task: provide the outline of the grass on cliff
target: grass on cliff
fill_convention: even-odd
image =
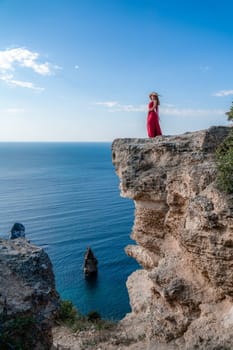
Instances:
[[[68,300],[64,300],[61,304],[58,316],[56,320],[58,324],[64,324],[70,328],[74,332],[83,330],[87,330],[91,328],[93,329],[100,330],[106,329],[112,330],[116,327],[116,323],[106,320],[101,319],[100,314],[96,311],[90,311],[86,316],[80,313],[75,307],[72,302]]]
[[[116,345],[127,346],[135,342],[135,339],[128,335],[125,329],[118,330],[116,322],[101,319],[100,315],[97,311],[93,311],[89,312],[86,316],[82,315],[74,306],[71,301],[67,300],[62,301],[57,321],[58,325],[65,325],[69,328],[74,332],[85,331],[79,333],[82,333],[82,341],[80,346],[80,350],[89,350],[94,348],[101,347],[100,344],[107,342],[111,339],[111,341]],[[138,337],[137,341],[142,341],[146,336],[144,335],[139,338]]]
[[[217,174],[217,180],[218,188],[222,191],[228,194],[233,194],[233,128],[225,139],[219,146],[216,151],[216,160],[218,173]]]

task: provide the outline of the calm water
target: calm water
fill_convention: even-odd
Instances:
[[[0,233],[2,237],[6,237],[14,222],[20,222],[24,224],[27,238],[34,244],[41,246],[48,252],[53,264],[57,288],[63,299],[71,299],[81,312],[86,313],[92,310],[97,310],[104,318],[121,319],[130,309],[127,290],[125,284],[127,277],[139,267],[134,260],[126,256],[123,247],[132,242],[129,237],[133,222],[133,201],[121,198],[119,192],[119,182],[111,162],[111,145],[107,143],[0,143],[0,190],[1,194],[0,207]],[[91,246],[99,262],[99,274],[96,283],[89,284],[83,277],[83,257],[88,245]]]

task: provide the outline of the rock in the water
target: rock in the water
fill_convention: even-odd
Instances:
[[[23,224],[19,223],[14,223],[13,227],[11,229],[10,234],[11,232],[10,237],[10,239],[23,238],[25,238],[25,228]]]
[[[84,257],[84,273],[86,277],[89,277],[96,276],[98,271],[97,266],[98,262],[92,251],[90,247],[88,247]]]

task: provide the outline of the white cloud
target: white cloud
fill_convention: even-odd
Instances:
[[[108,101],[104,102],[97,102],[93,104],[98,105],[106,107],[111,108],[119,104],[117,103],[119,102],[113,101]]]
[[[44,89],[45,88],[36,87],[33,83],[25,81],[17,80],[15,80],[13,75],[12,74],[10,75],[2,75],[4,76],[0,77],[0,80],[2,80],[8,84],[10,86],[17,86],[25,88],[32,89],[38,91],[43,91]]]
[[[8,108],[4,110],[3,111],[3,112],[11,114],[23,113],[25,110],[24,108]]]
[[[233,90],[221,90],[213,94],[213,96],[221,97],[231,95],[233,95]]]
[[[147,110],[147,106],[143,105],[123,105],[119,104],[111,111],[116,112],[146,112]]]
[[[185,117],[192,116],[199,116],[218,115],[224,115],[225,113],[226,112],[220,109],[198,109],[172,108],[165,108],[161,107],[160,110],[161,113],[165,115],[172,115]]]
[[[163,105],[168,108],[172,108],[176,106],[174,104],[164,103]]]
[[[41,75],[51,75],[53,69],[57,67],[55,66],[54,66],[47,62],[43,63],[38,63],[39,55],[37,52],[33,52],[24,48],[17,48],[13,49],[7,49],[3,51],[0,51],[0,67],[1,71],[13,71],[15,67],[18,63],[19,66],[30,68],[35,72]]]
[[[58,66],[50,64],[49,62],[40,62],[40,57],[39,53],[30,51],[30,50],[23,48],[15,48],[13,49],[8,49],[0,51],[0,79],[4,81],[11,86],[17,86],[25,88],[33,89],[39,91],[45,90],[42,88],[36,87],[33,83],[19,80],[15,79],[15,74],[16,68],[22,67],[24,68],[28,68],[32,70],[36,73],[43,76],[48,76],[53,74],[54,70],[62,68]]]
[[[17,86],[25,88],[32,89],[38,91],[42,91],[45,89],[40,87],[34,86],[34,84],[33,83],[25,81],[13,80],[12,80],[8,82],[14,86]]]
[[[75,65],[74,67],[75,69],[79,69],[79,65]]]
[[[128,105],[120,104],[116,101],[107,101],[105,102],[96,102],[95,105],[97,105],[107,107],[109,112],[145,112],[147,109],[145,105],[135,105],[135,106],[130,104]]]
[[[160,107],[160,113],[164,115],[172,115],[184,117],[195,116],[199,116],[220,115],[224,115],[225,113],[226,112],[220,109],[198,109],[182,108],[178,108],[175,106],[171,104],[164,104],[165,107]],[[147,105],[127,105],[121,104],[115,101],[111,101],[107,102],[98,102],[94,104],[99,105],[106,107],[107,107],[109,112],[127,112],[131,113],[134,112],[138,112],[147,113]]]

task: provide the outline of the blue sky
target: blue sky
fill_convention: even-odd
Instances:
[[[148,102],[148,94],[152,91],[157,91],[161,96],[160,116],[163,133],[170,135],[207,128],[213,125],[228,125],[224,113],[230,108],[233,97],[233,41],[233,4],[231,0],[214,1],[148,0],[0,0],[0,141],[110,141],[119,137],[147,137],[146,128],[146,110]]]

